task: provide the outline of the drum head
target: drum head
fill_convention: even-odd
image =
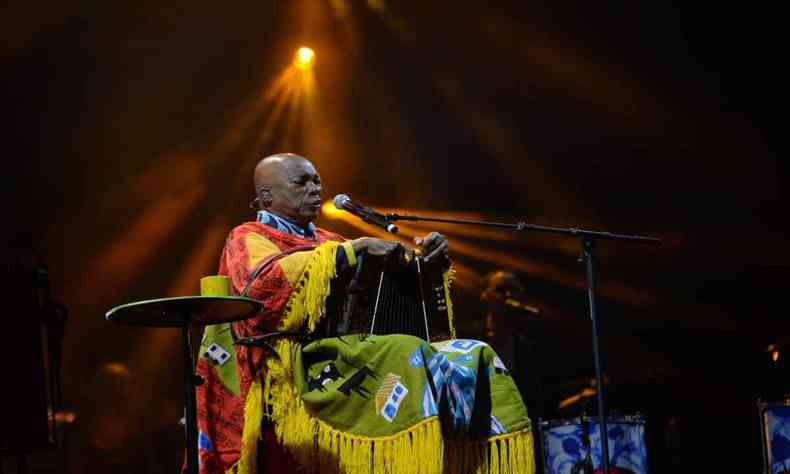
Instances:
[[[591,461],[594,469],[601,469],[601,443],[598,419],[593,417],[546,420],[539,423],[545,470],[545,474],[570,474],[574,472],[588,472],[581,470],[587,462]],[[640,415],[606,417],[607,424],[610,467],[612,472],[622,473],[647,474],[647,453],[645,441],[645,418]]]

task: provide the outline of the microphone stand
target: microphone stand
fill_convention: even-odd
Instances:
[[[415,221],[436,222],[504,228],[516,231],[524,231],[529,230],[577,237],[581,239],[582,259],[585,264],[586,272],[588,303],[592,329],[592,345],[596,379],[597,383],[596,390],[603,470],[604,474],[609,474],[608,430],[606,425],[604,388],[599,343],[599,333],[596,294],[596,260],[594,256],[594,244],[596,240],[619,240],[642,244],[661,245],[661,239],[650,237],[634,235],[619,234],[574,228],[561,228],[529,224],[525,222],[509,223],[430,217],[423,217],[415,215],[401,215],[394,213],[386,214],[386,221],[392,222],[400,220],[405,221]]]

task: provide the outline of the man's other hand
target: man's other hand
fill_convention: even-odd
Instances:
[[[351,241],[352,246],[357,253],[362,252],[372,256],[381,257],[388,257],[402,250],[402,245],[398,242],[368,237],[363,237]]]
[[[414,240],[415,244],[422,247],[426,262],[430,262],[433,260],[442,256],[448,256],[449,248],[447,237],[437,232],[432,232],[423,238],[417,237]]]

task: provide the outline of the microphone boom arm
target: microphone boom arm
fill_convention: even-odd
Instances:
[[[612,233],[608,232],[595,231],[576,228],[561,228],[530,224],[525,222],[511,223],[472,220],[456,219],[433,217],[425,217],[414,215],[401,215],[394,213],[388,213],[386,216],[386,221],[393,222],[400,220],[407,221],[420,221],[483,226],[505,228],[517,231],[532,230],[550,233],[561,234],[598,240],[625,240],[656,245],[661,245],[661,239],[653,237]]]

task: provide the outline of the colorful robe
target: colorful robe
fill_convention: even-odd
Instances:
[[[305,346],[285,336],[275,341],[276,352],[233,346],[233,337],[254,336],[279,330],[312,332],[321,318],[339,260],[354,266],[356,257],[350,245],[339,236],[316,228],[316,242],[285,233],[259,223],[246,223],[231,232],[221,258],[220,273],[231,277],[234,293],[243,293],[264,303],[263,313],[248,320],[205,328],[198,371],[207,381],[198,389],[199,443],[202,474],[223,473],[256,474],[258,440],[262,438],[261,421],[270,419],[279,445],[285,446],[299,464],[314,472],[370,473],[378,472],[427,474],[473,472],[534,473],[531,423],[511,376],[491,348],[479,341],[453,340],[432,344],[410,336],[347,336],[317,340]],[[346,258],[337,259],[338,248],[342,247]],[[449,279],[444,282],[449,302]]]
[[[263,367],[267,353],[261,349],[234,346],[233,330],[237,338],[271,332],[277,329],[294,286],[300,281],[307,264],[316,254],[315,246],[330,242],[343,242],[343,237],[321,229],[315,229],[316,241],[280,231],[260,222],[249,222],[234,228],[229,234],[220,259],[219,274],[230,276],[233,294],[241,294],[250,282],[246,295],[263,303],[263,311],[254,318],[234,323],[209,326],[205,328],[196,371],[205,381],[197,388],[200,474],[223,474],[239,462],[241,453],[245,402],[251,384]],[[354,251],[347,242],[343,247],[350,264],[354,264]],[[251,283],[248,278],[260,266],[264,267]]]

